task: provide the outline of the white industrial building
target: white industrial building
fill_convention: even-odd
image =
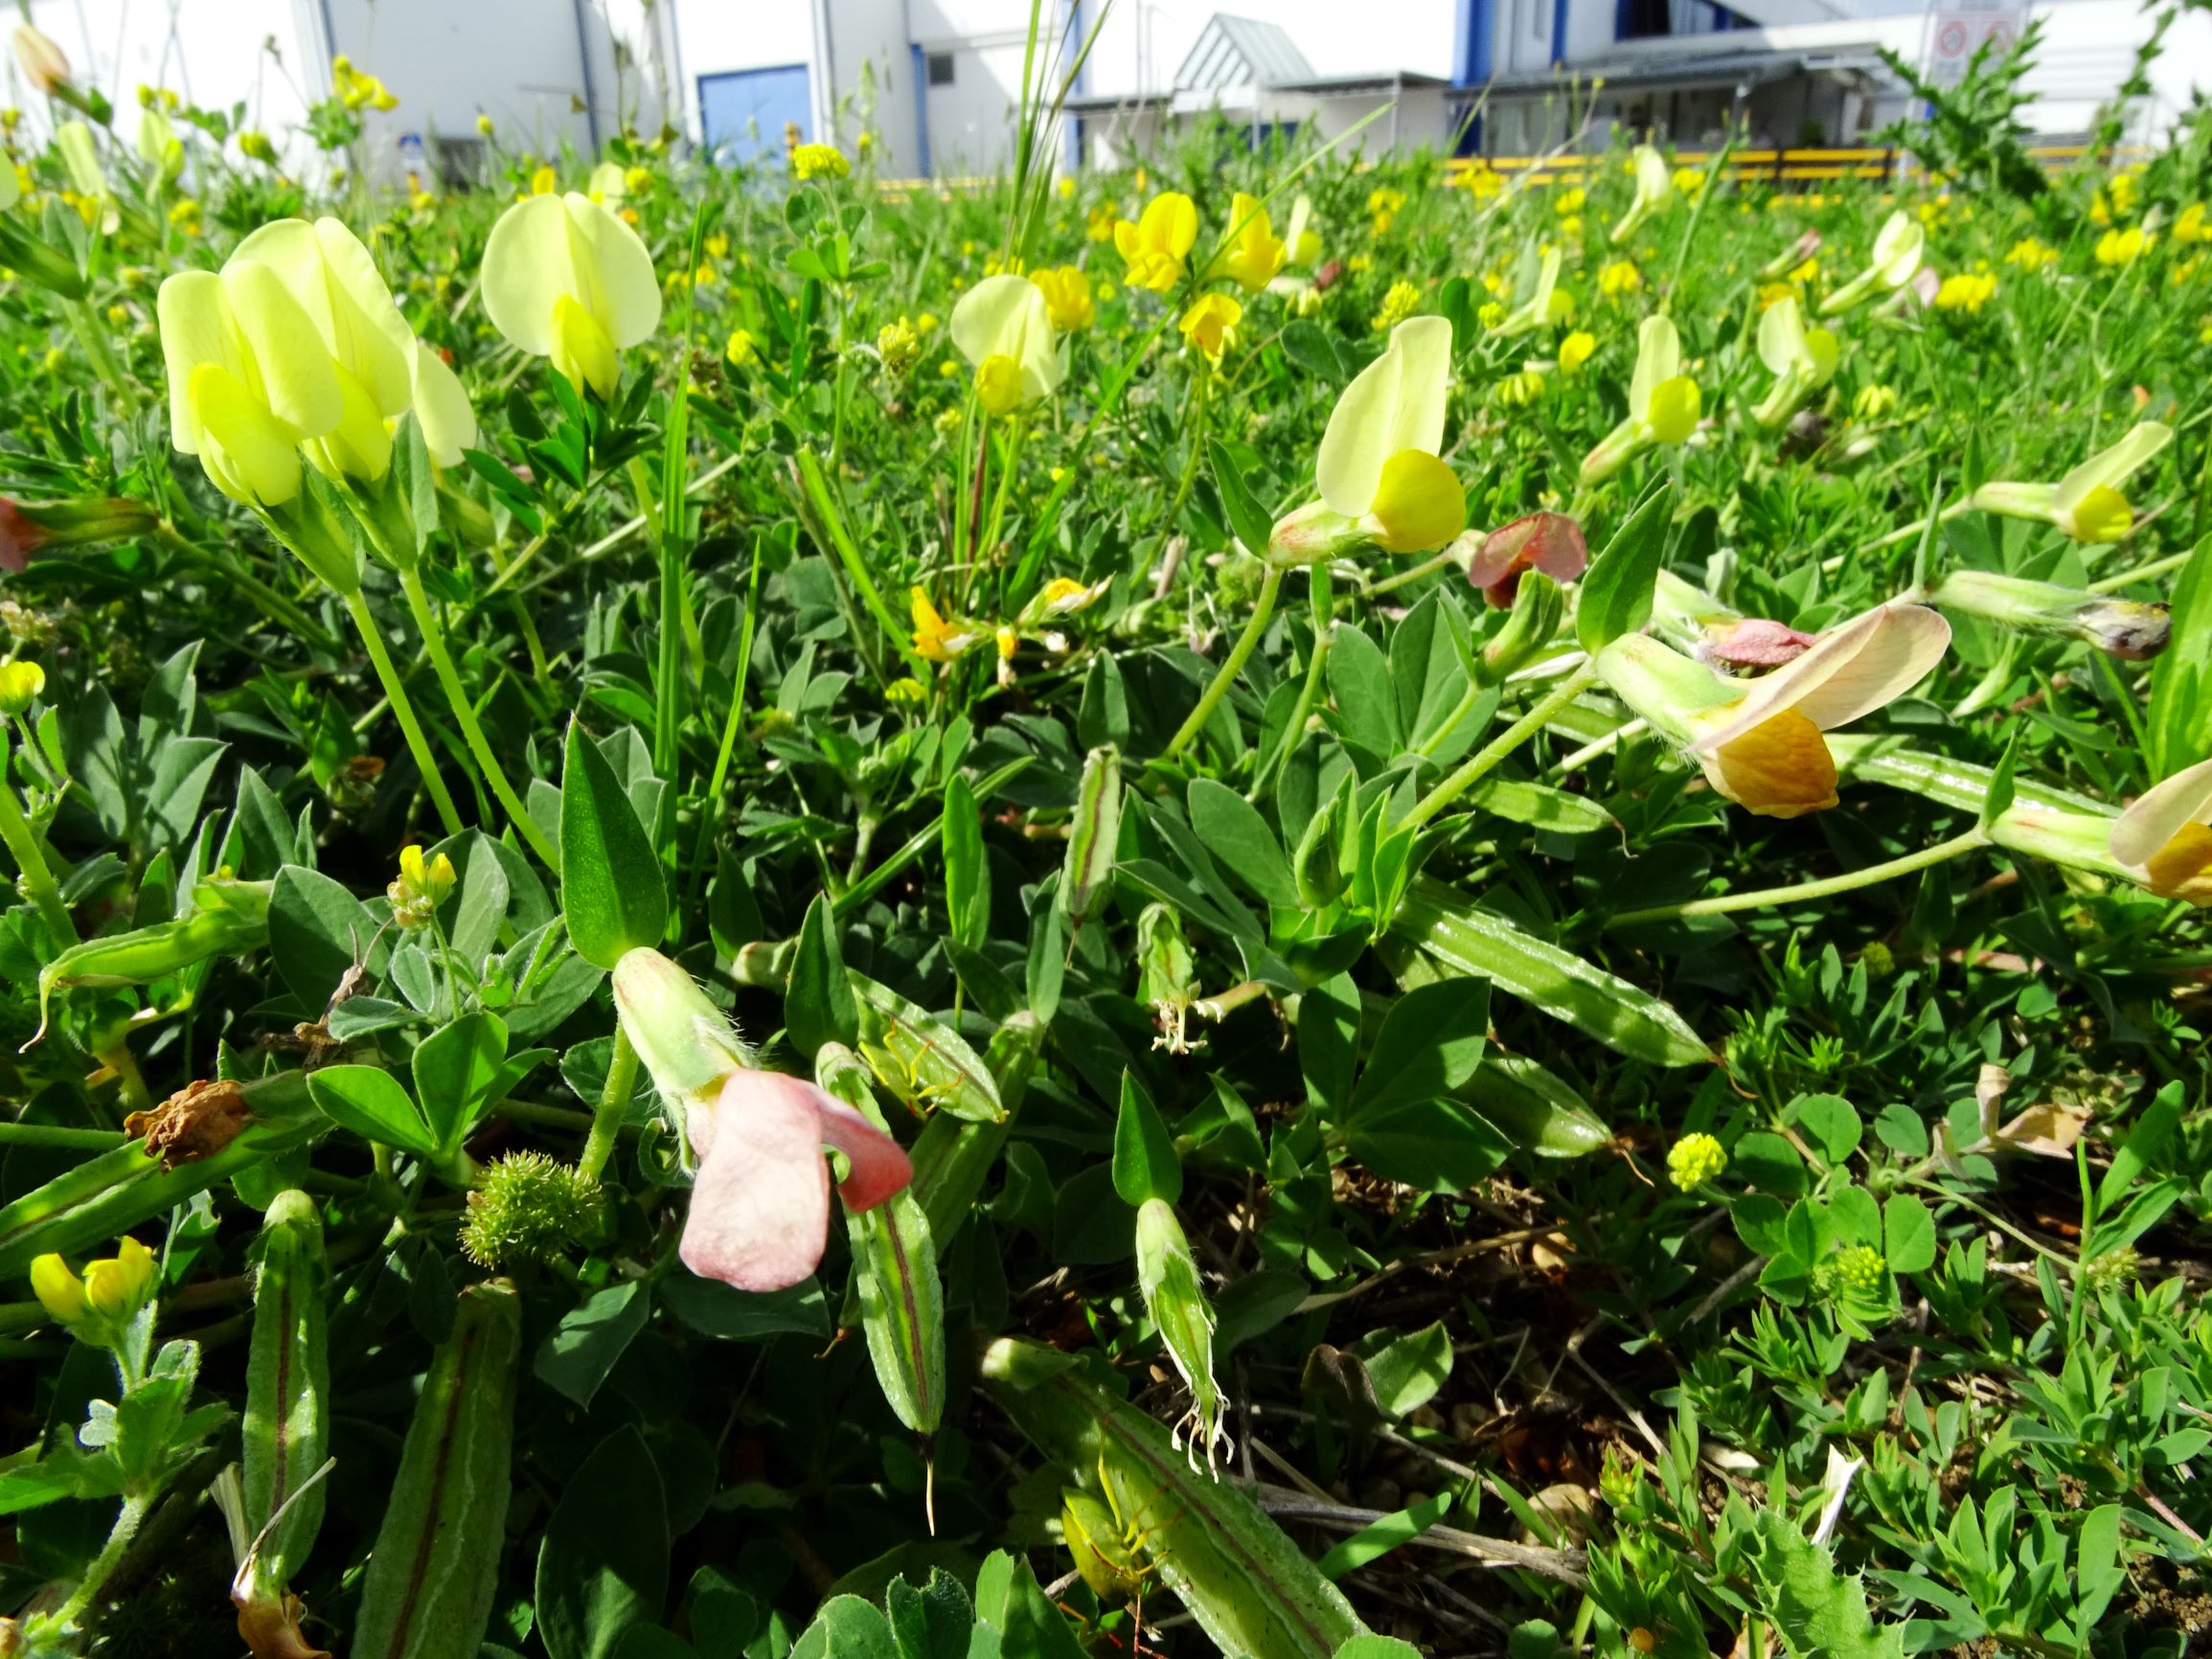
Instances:
[[[1254,136],[1294,131],[1329,138],[1370,117],[1364,146],[1516,154],[1567,140],[1568,109],[1590,116],[1585,142],[1603,143],[1613,122],[1696,145],[1740,117],[1756,140],[1775,145],[1851,143],[1909,110],[1904,90],[1879,59],[1880,46],[1927,63],[1961,34],[2034,14],[2047,31],[2025,116],[2043,135],[2078,135],[2125,77],[2153,19],[2132,0],[1048,0],[1056,65],[1106,10],[1095,46],[1075,80],[1060,139],[1066,161],[1126,159],[1178,125],[1220,117]],[[507,146],[586,152],[626,123],[650,133],[665,122],[730,163],[780,156],[787,133],[852,146],[864,125],[880,145],[878,170],[893,177],[989,171],[1005,162],[1023,63],[1029,0],[31,0],[32,18],[68,53],[80,78],[127,110],[139,83],[171,85],[202,105],[243,105],[245,125],[280,135],[330,90],[334,55],[382,78],[400,103],[368,115],[362,158],[385,178],[424,166],[468,179],[481,162],[475,120],[489,114]],[[2136,137],[2160,135],[2212,78],[2212,14],[2184,11],[2132,117]],[[9,102],[38,111],[11,61]]]

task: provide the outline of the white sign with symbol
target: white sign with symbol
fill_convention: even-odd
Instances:
[[[2001,57],[2018,37],[2028,19],[2027,5],[1994,3],[1989,0],[1935,0],[1927,33],[1924,74],[1932,84],[1948,89],[1962,80],[1967,67],[1986,41],[1990,44],[1990,62]]]

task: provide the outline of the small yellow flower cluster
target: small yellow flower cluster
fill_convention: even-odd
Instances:
[[[410,844],[399,852],[399,875],[387,888],[394,924],[408,932],[429,926],[437,910],[453,890],[458,875],[448,856],[442,852],[427,860],[420,845]]]
[[[1386,333],[1414,313],[1421,305],[1421,289],[1411,282],[1402,279],[1393,283],[1384,297],[1380,307],[1373,320],[1373,326],[1377,333]]]
[[[243,129],[238,135],[239,148],[246,158],[274,166],[276,155],[272,142],[265,133],[257,129]]]
[[[1643,285],[1642,276],[1635,264],[1627,259],[1608,261],[1599,272],[1598,284],[1601,295],[1612,297],[1634,291]]]
[[[2121,268],[2132,264],[2155,244],[2155,236],[2140,226],[2132,226],[2126,229],[2109,229],[2099,239],[2095,248],[2095,258],[2098,263],[2109,267]]]
[[[1884,1257],[1871,1246],[1861,1244],[1846,1248],[1835,1258],[1832,1270],[1836,1286],[1843,1292],[1873,1293],[1881,1288],[1887,1266]]]
[[[1701,192],[1706,182],[1706,174],[1702,169],[1685,166],[1676,169],[1673,176],[1674,188],[1687,197],[1694,197]]]
[[[1115,227],[1119,220],[1118,211],[1111,202],[1102,202],[1091,209],[1087,216],[1085,234],[1087,239],[1096,242],[1112,241],[1115,237]]]
[[[1462,173],[1461,178],[1467,189],[1478,199],[1486,199],[1496,194],[1504,186],[1504,178],[1484,160],[1477,160]]]
[[[398,106],[399,101],[377,77],[355,70],[347,56],[339,55],[331,59],[333,91],[349,110],[370,108],[379,111],[387,111]]]
[[[127,1236],[120,1241],[117,1257],[89,1261],[81,1278],[70,1269],[62,1256],[51,1253],[37,1257],[31,1265],[30,1280],[35,1298],[57,1321],[88,1340],[107,1345],[117,1340],[150,1294],[158,1274],[153,1253]]]
[[[1095,306],[1088,279],[1083,270],[1072,264],[1056,268],[1041,269],[1032,274],[1031,281],[1043,294],[1055,329],[1064,334],[1089,328],[1095,317]]]
[[[1587,362],[1595,351],[1597,342],[1594,335],[1585,330],[1569,333],[1560,345],[1558,359],[1562,371],[1570,374],[1579,372]]]
[[[1202,295],[1185,313],[1178,325],[1187,345],[1200,352],[1209,362],[1218,365],[1224,352],[1234,342],[1243,308],[1234,300],[1218,292]]]
[[[2200,202],[2184,207],[2176,219],[2172,233],[2175,242],[2185,245],[2212,241],[2212,224],[2207,224],[2207,204]]]
[[[1881,419],[1895,409],[1900,398],[1893,388],[1880,384],[1870,384],[1859,391],[1854,399],[1853,412],[1859,419],[1869,421]]]
[[[1384,186],[1370,193],[1367,203],[1368,212],[1373,216],[1373,236],[1379,239],[1387,234],[1394,223],[1397,216],[1404,208],[1408,199],[1405,192]]]
[[[1493,398],[1499,406],[1509,409],[1526,408],[1540,398],[1545,389],[1545,375],[1536,369],[1524,369],[1500,380],[1493,389]]]
[[[2094,193],[2088,213],[2092,222],[2104,227],[2132,216],[2138,202],[2140,182],[2135,174],[2124,172],[2115,175]]]
[[[885,374],[895,376],[902,375],[911,368],[919,356],[921,348],[920,337],[910,321],[904,315],[884,326],[878,332],[877,347]]]
[[[2044,244],[2033,237],[2018,239],[2004,258],[2005,263],[2031,273],[2058,262],[2061,256],[2057,250]]]
[[[1978,313],[1996,291],[1997,280],[1994,274],[1959,272],[1943,279],[1932,303],[1940,310]]]
[[[758,364],[760,357],[757,339],[749,330],[741,328],[732,331],[725,346],[725,359],[738,369],[748,369]]]
[[[802,181],[821,179],[840,179],[849,176],[851,170],[849,161],[834,146],[810,143],[797,145],[791,150],[790,163],[792,174]]]
[[[1727,1151],[1715,1137],[1707,1133],[1696,1132],[1681,1137],[1669,1151],[1667,1161],[1670,1180],[1678,1190],[1687,1193],[1715,1179],[1723,1171],[1728,1162]]]
[[[23,715],[45,688],[46,678],[42,667],[34,661],[19,660],[0,664],[0,714],[13,716]]]

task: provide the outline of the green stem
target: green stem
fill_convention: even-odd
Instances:
[[[1410,583],[1445,568],[1459,564],[1456,556],[1447,550],[1380,580],[1365,585],[1361,591],[1370,600]]]
[[[560,863],[556,849],[529,814],[490,749],[466,688],[453,662],[432,602],[417,570],[411,567],[400,572],[401,588],[431,657],[433,667],[476,765],[520,836],[548,869],[557,871]]]
[[[613,1150],[637,1073],[639,1057],[626,1031],[618,1021],[605,1084],[594,1110],[589,1133],[578,1164],[579,1172],[588,1180],[598,1181]]]
[[[1159,758],[1164,761],[1173,759],[1191,743],[1204,728],[1218,705],[1253,652],[1272,614],[1283,580],[1283,568],[1269,563],[1250,617],[1226,660]]]
[[[126,408],[136,404],[137,389],[113,353],[104,330],[84,300],[63,301],[63,307],[80,342],[101,378]]]
[[[2109,593],[2139,581],[2152,580],[2178,569],[2187,564],[2194,555],[2194,548],[2152,561],[2129,572],[2089,583],[2087,590],[2093,593]]]
[[[155,538],[171,550],[216,573],[259,603],[271,621],[290,629],[312,646],[335,652],[339,643],[291,600],[284,596],[220,550],[205,548],[184,537],[174,527],[165,522],[155,531]]]
[[[1295,752],[1303,737],[1306,722],[1319,698],[1327,660],[1333,640],[1333,581],[1325,562],[1311,568],[1311,586],[1313,642],[1306,678],[1278,744],[1256,775],[1248,799],[1255,802],[1270,777]]]
[[[0,837],[17,865],[21,885],[34,903],[57,944],[65,948],[80,942],[73,919],[49,868],[35,830],[18,805],[12,785],[0,779]]]
[[[357,588],[343,600],[368,652],[447,835],[458,834],[465,828],[437,765],[435,758],[363,595]]]
[[[1552,717],[1598,682],[1594,670],[1585,666],[1573,671],[1511,726],[1473,755],[1411,809],[1404,822],[1417,827],[1425,824],[1548,723]]]
[[[73,1128],[51,1125],[0,1122],[0,1145],[16,1145],[96,1151],[108,1151],[123,1144],[127,1137],[117,1131]]]
[[[690,870],[690,898],[696,898],[697,881],[716,828],[716,808],[727,781],[738,737],[742,727],[742,713],[757,624],[762,569],[762,537],[756,531],[742,629],[731,691],[731,700],[708,789],[700,805],[698,829]]]
[[[1878,883],[1933,866],[1990,843],[1980,826],[1923,851],[1837,876],[1790,886],[1729,895],[1617,914],[1605,923],[1608,929],[1634,924],[1729,912],[1819,898]]]
[[[151,1494],[127,1494],[100,1555],[94,1558],[67,1602],[51,1616],[57,1628],[72,1629],[119,1564],[151,1505]]]

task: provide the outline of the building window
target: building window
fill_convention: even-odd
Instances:
[[[955,80],[955,61],[952,53],[931,53],[926,56],[927,83],[930,87],[948,86],[953,84]]]
[[[1745,17],[1715,0],[1616,0],[1616,39],[1695,35],[1729,32],[1755,26]]]

